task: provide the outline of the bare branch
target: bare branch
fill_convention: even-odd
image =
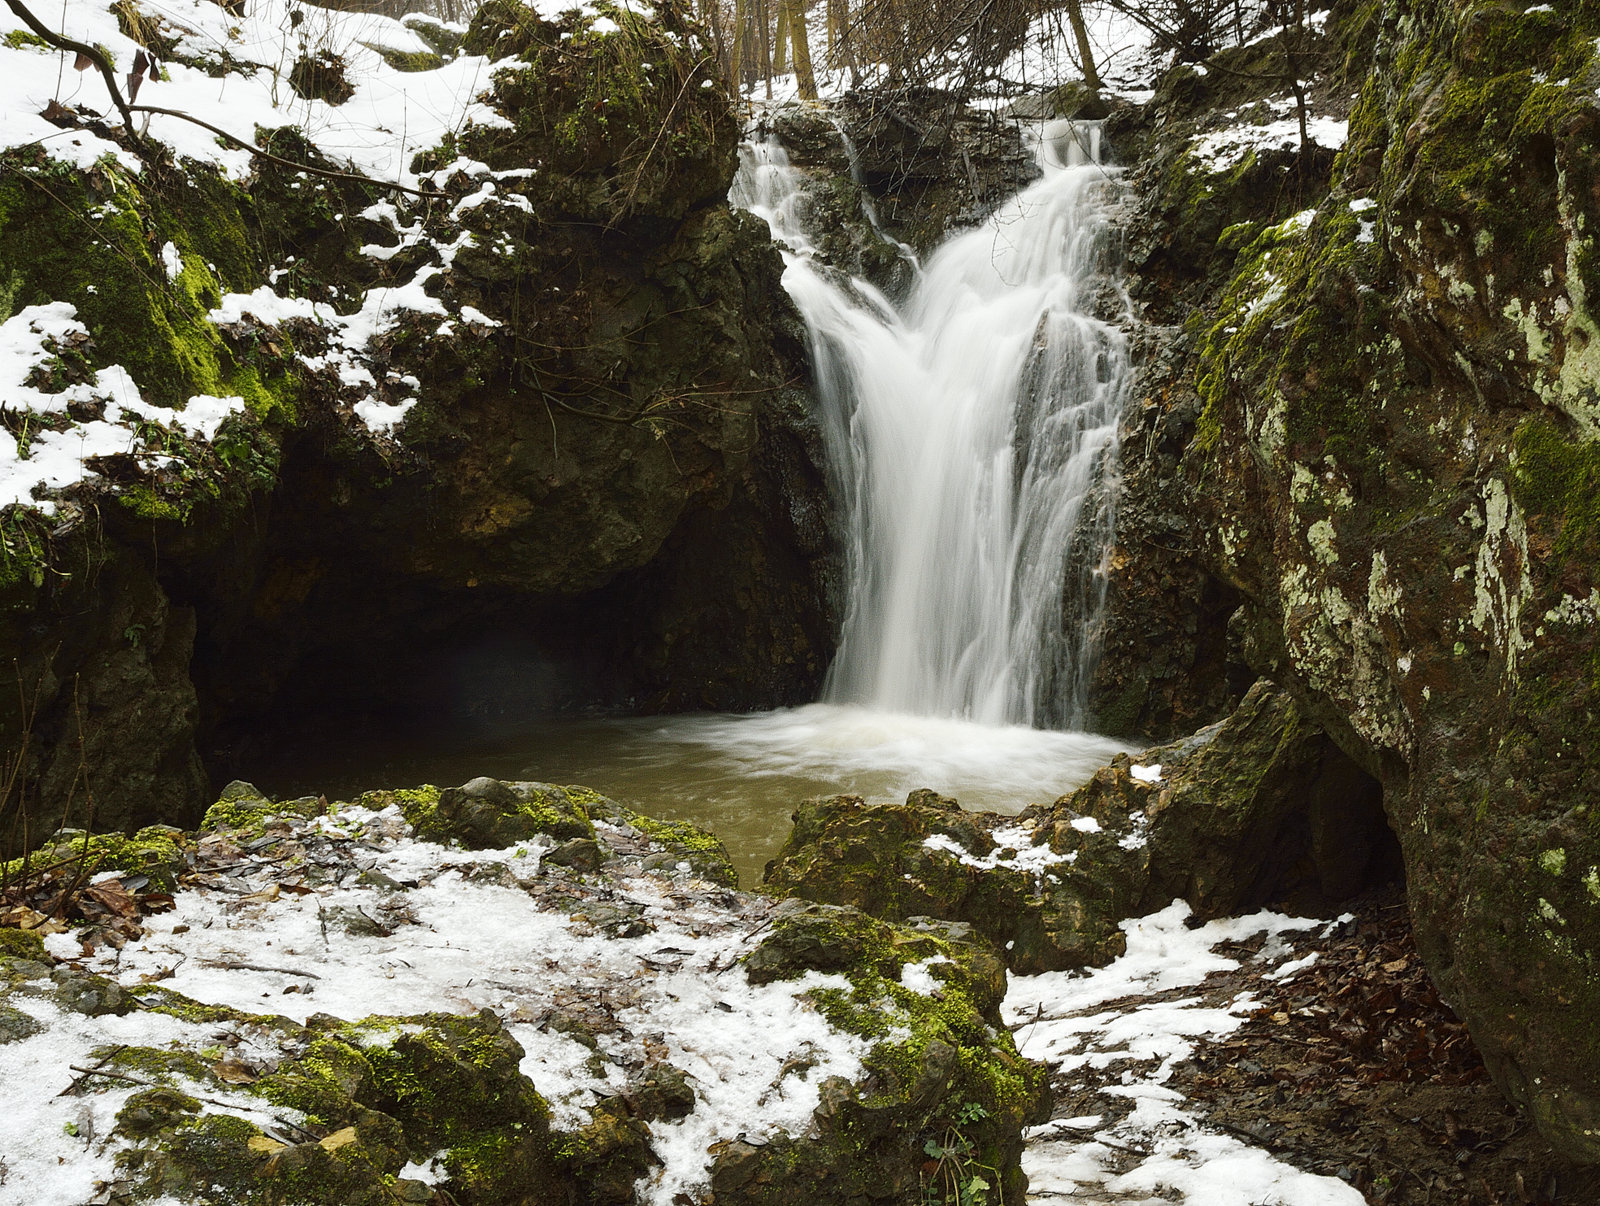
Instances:
[[[70,50],[89,59],[97,68],[105,81],[112,100],[123,117],[129,137],[138,145],[139,141],[129,107],[116,83],[114,68],[103,52],[94,46],[68,38],[51,30],[19,0],[7,0],[10,9],[40,38],[58,49]]]

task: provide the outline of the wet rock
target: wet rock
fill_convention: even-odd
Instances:
[[[1116,758],[1080,790],[1047,807],[1032,807],[1016,818],[954,812],[951,800],[914,792],[905,805],[867,805],[852,796],[807,803],[796,815],[794,832],[767,873],[769,891],[857,907],[896,921],[920,914],[964,922],[1002,953],[1009,967],[1024,973],[1106,963],[1125,949],[1119,922],[1183,897],[1204,917],[1226,915],[1296,891],[1324,901],[1353,894],[1393,870],[1393,843],[1383,819],[1377,788],[1304,714],[1290,697],[1263,681],[1252,688],[1234,716],[1183,741]],[[997,849],[997,833],[1013,844]]]
[[[32,1016],[8,1004],[0,1002],[0,1045],[16,1041],[40,1032],[44,1028]]]
[[[1003,1197],[1021,1196],[1020,1130],[1050,1108],[1041,1067],[1019,1057],[997,1013],[1005,988],[1005,969],[989,950],[953,940],[959,932],[933,923],[918,927],[887,924],[848,907],[789,901],[772,917],[771,932],[745,961],[745,974],[756,984],[822,971],[845,976],[849,988],[816,988],[808,995],[833,1024],[874,1039],[865,1061],[869,1076],[858,1086],[835,1078],[823,1085],[811,1132],[803,1136],[777,1135],[764,1144],[737,1138],[712,1145],[711,1184],[718,1203],[851,1203],[863,1200],[897,1200],[920,1192],[929,1145],[959,1136],[978,1162],[997,1172]]]
[[[635,1201],[635,1184],[659,1164],[651,1146],[647,1120],[633,1103],[622,1097],[610,1097],[598,1102],[592,1113],[591,1121],[575,1135],[576,1153],[572,1160],[573,1173],[581,1187],[579,1198],[586,1206],[624,1206]]]
[[[1600,1163],[1600,1053],[1586,1020],[1600,1011],[1593,953],[1600,948],[1600,839],[1593,823],[1596,759],[1595,597],[1593,293],[1575,257],[1599,217],[1593,182],[1600,133],[1589,98],[1595,14],[1549,8],[1522,22],[1491,6],[1401,4],[1385,22],[1330,22],[1361,82],[1344,149],[1276,203],[1238,188],[1263,158],[1218,173],[1173,144],[1137,182],[1154,223],[1129,241],[1141,298],[1155,321],[1182,327],[1187,346],[1153,362],[1144,393],[1164,413],[1201,409],[1156,440],[1161,457],[1182,442],[1156,514],[1188,515],[1192,542],[1164,564],[1203,575],[1237,597],[1236,646],[1250,667],[1277,680],[1358,767],[1381,784],[1384,808],[1401,846],[1418,947],[1443,996],[1467,1023],[1495,1080],[1567,1159]],[[1146,131],[1156,144],[1202,112],[1227,72],[1173,83]],[[1312,824],[1324,877],[1349,876],[1325,857],[1338,828]],[[1149,582],[1163,562],[1145,558]]]
[[[305,797],[279,802],[269,798],[252,784],[236,779],[226,785],[215,802],[207,811],[201,825],[202,831],[260,829],[269,818],[286,814],[309,819],[325,809],[325,802],[316,797]]]
[[[97,1017],[108,1014],[122,1015],[134,1008],[135,1003],[126,991],[114,981],[102,976],[76,971],[66,967],[59,967],[50,975],[56,986],[55,996],[62,1008],[91,1017]]]
[[[608,855],[595,840],[588,838],[572,838],[543,855],[543,862],[581,872],[597,870]]]
[[[649,1068],[629,1086],[629,1093],[641,1117],[648,1121],[676,1121],[693,1112],[696,1104],[696,1096],[684,1071],[663,1062]]]
[[[561,841],[582,840],[593,841],[595,832],[586,810],[587,789],[571,789],[581,795],[555,785],[535,783],[509,783],[483,777],[440,793],[436,803],[419,802],[406,808],[407,817],[421,838],[448,843],[454,840],[470,849],[501,849],[543,834]]]

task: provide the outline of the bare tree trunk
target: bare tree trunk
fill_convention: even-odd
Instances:
[[[1092,90],[1098,92],[1102,87],[1102,82],[1098,73],[1085,21],[1082,13],[1081,0],[1066,0],[1065,7],[1078,49],[1080,64],[1085,84]]]
[[[773,74],[784,75],[787,65],[787,45],[789,38],[790,13],[788,0],[779,0],[776,18],[776,27],[774,39]]]
[[[759,42],[762,70],[766,86],[766,99],[772,99],[772,88],[773,62],[769,10],[766,0],[756,0],[755,8],[759,22]]]
[[[853,47],[850,5],[849,0],[827,0],[828,32],[828,59],[830,68],[848,67],[851,71],[853,82],[857,72],[858,66]]]
[[[817,92],[805,18],[805,0],[782,0],[788,14],[788,30],[793,46],[793,63],[800,97],[809,100],[817,99]]]
[[[730,81],[736,80],[733,64],[721,21],[721,5],[719,0],[698,0],[698,14],[710,31],[715,55],[724,77]]]
[[[751,0],[734,0],[734,37],[732,51],[732,69],[730,75],[736,91],[741,91],[754,80],[749,68],[751,56]]]
[[[1311,163],[1311,146],[1308,129],[1308,103],[1303,75],[1304,41],[1306,33],[1305,20],[1306,15],[1305,0],[1281,0],[1275,7],[1274,17],[1280,22],[1285,77],[1295,100],[1299,139],[1300,174],[1302,183],[1309,178]]]

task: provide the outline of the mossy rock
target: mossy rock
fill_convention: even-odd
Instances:
[[[248,782],[235,780],[225,787],[216,802],[207,811],[201,825],[201,831],[258,830],[269,817],[288,815],[309,819],[323,813],[324,806],[319,797],[308,796],[286,801],[273,801]]]
[[[0,1002],[0,1045],[22,1040],[40,1032],[45,1028],[30,1015],[8,1004]]]
[[[505,782],[482,776],[461,786],[441,791],[433,804],[421,799],[402,806],[419,839],[446,843],[456,842],[469,849],[502,849],[541,835],[564,841],[595,838],[595,831],[587,810],[590,801],[603,799],[589,789],[530,782]]]
[[[428,45],[435,54],[449,59],[461,52],[465,36],[463,31],[427,13],[413,11],[402,18],[402,24]]]
[[[378,45],[367,44],[369,48],[376,52],[393,69],[400,72],[413,73],[434,70],[444,66],[445,60],[442,55],[432,50],[422,51],[406,51]]]
[[[286,1049],[299,1052],[241,1090],[300,1122],[271,1136],[245,1117],[200,1113],[194,1093],[226,1092],[210,1053],[177,1048],[107,1048],[93,1053],[109,1073],[122,1072],[154,1085],[133,1096],[118,1117],[117,1133],[132,1143],[119,1157],[119,1168],[134,1183],[139,1201],[164,1195],[191,1202],[231,1201],[251,1206],[342,1206],[393,1201],[395,1178],[409,1160],[437,1157],[447,1176],[442,1185],[462,1205],[569,1201],[570,1176],[549,1126],[549,1109],[519,1068],[525,1052],[490,1010],[474,1016],[373,1017],[354,1023],[319,1014],[305,1028],[276,1017],[235,1018],[278,1030]],[[186,1016],[170,999],[161,1011]]]
[[[809,802],[796,813],[793,835],[768,870],[767,889],[793,897],[850,905],[891,921],[922,914],[966,923],[999,950],[1012,970],[1027,973],[1106,964],[1126,949],[1120,922],[1184,897],[1202,917],[1229,915],[1297,890],[1326,903],[1352,895],[1394,867],[1378,789],[1286,695],[1264,680],[1253,686],[1233,715],[1192,737],[1133,756],[1120,755],[1075,793],[1012,818],[960,812],[932,792],[914,793],[904,805],[867,805],[854,796]],[[1031,846],[1048,848],[1042,866],[1030,871],[992,857],[995,829],[1018,825],[1029,831]],[[1133,775],[1138,764],[1161,764],[1159,782]]]
[[[321,100],[333,105],[342,105],[355,95],[355,86],[349,81],[347,65],[342,57],[325,48],[299,57],[290,71],[289,82],[296,94],[306,100]]]
[[[652,1148],[650,1128],[635,1103],[623,1097],[601,1099],[593,1109],[589,1123],[565,1139],[567,1169],[582,1187],[582,1199],[587,1206],[629,1206],[636,1201],[635,1185],[660,1163]]]
[[[718,1203],[846,1203],[861,1200],[919,1200],[929,1143],[945,1143],[958,1133],[977,1164],[990,1170],[1002,1201],[1022,1199],[1021,1128],[1039,1120],[1050,1104],[1044,1067],[1020,1056],[998,1013],[1006,984],[1005,968],[985,943],[971,941],[970,929],[933,922],[894,926],[847,907],[789,901],[780,908],[769,935],[744,963],[753,983],[796,978],[810,972],[844,975],[849,987],[816,987],[807,995],[834,1026],[871,1040],[865,1081],[857,1087],[836,1079],[825,1084],[810,1136],[781,1136],[762,1148],[736,1140],[715,1146],[711,1178]]]
[[[91,1017],[110,1015],[122,1016],[135,1009],[138,1004],[131,994],[115,981],[103,976],[78,971],[66,966],[58,966],[52,973],[56,1001],[64,1009]]]
[[[713,834],[689,822],[661,820],[621,807],[613,818],[631,826],[654,843],[664,847],[664,854],[648,856],[644,861],[646,869],[675,869],[686,863],[692,875],[731,889],[739,886],[738,874],[731,861],[725,843]],[[601,816],[591,804],[590,815],[601,820]]]
[[[614,220],[639,215],[679,220],[695,208],[726,194],[740,135],[727,92],[696,47],[701,36],[675,7],[663,5],[649,21],[628,7],[603,0],[548,21],[516,0],[491,0],[477,9],[463,47],[470,54],[486,54],[499,63],[488,99],[514,126],[469,126],[457,140],[464,152],[497,168],[537,162],[552,210]]]
[[[13,927],[0,927],[0,957],[25,960],[43,963],[49,961],[43,945],[42,936],[35,931],[18,929]]]
[[[447,1175],[446,1187],[462,1203],[561,1201],[565,1193],[546,1103],[519,1069],[524,1051],[491,1010],[468,1016],[433,1014],[405,1019],[391,1046],[368,1046],[363,1050],[373,1075],[372,1107],[401,1121],[408,1142],[416,1151],[437,1152]]]
[[[55,864],[69,864],[68,872],[75,875],[80,865],[91,875],[111,871],[148,877],[151,887],[168,892],[176,889],[178,875],[186,869],[185,845],[187,840],[181,830],[165,825],[147,826],[131,835],[116,832],[85,834],[80,830],[62,831],[26,858],[13,860],[3,866],[4,876],[14,879],[28,870],[37,871]]]

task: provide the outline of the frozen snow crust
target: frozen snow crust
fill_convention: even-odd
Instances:
[[[105,922],[0,933],[0,1078],[24,1109],[0,1117],[6,1193],[40,1206],[104,1200],[352,1203],[429,1200],[435,1185],[461,1203],[678,1201],[842,1203],[884,1185],[896,1196],[915,1196],[931,1142],[952,1145],[1019,1191],[1021,1128],[1041,1116],[1043,1068],[1019,1058],[998,1013],[1006,976],[995,956],[963,939],[963,926],[892,926],[847,909],[776,901],[733,890],[720,842],[697,829],[644,819],[585,789],[478,779],[458,789],[368,793],[358,804],[266,800],[245,784],[232,784],[195,835],[168,831],[106,848],[95,890],[113,911]],[[131,904],[154,880],[175,885],[169,909],[146,915]],[[497,827],[521,831],[513,845],[478,849]]]

